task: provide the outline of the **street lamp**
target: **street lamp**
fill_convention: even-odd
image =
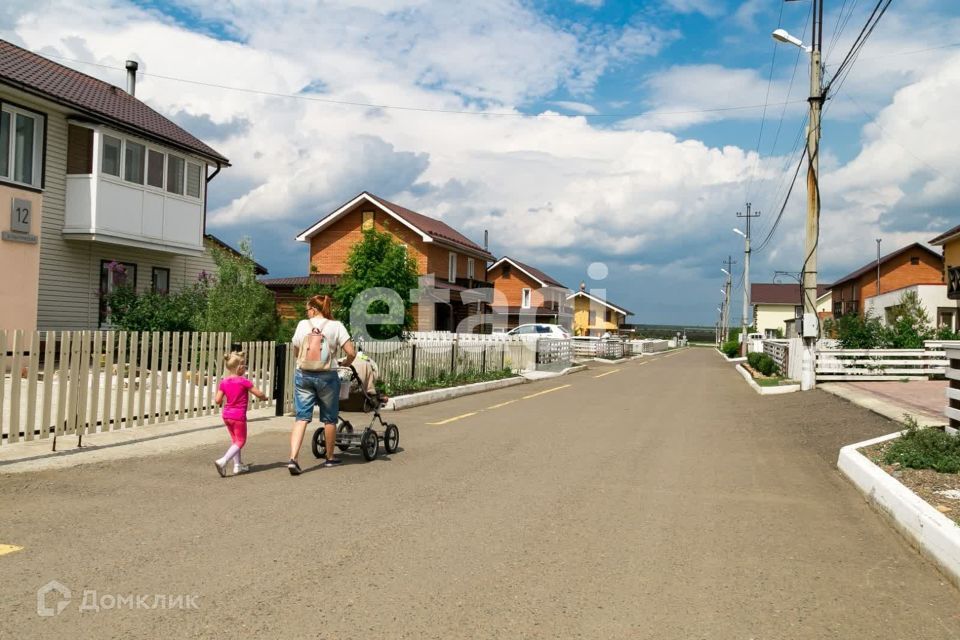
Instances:
[[[732,275],[730,272],[723,268],[721,268],[721,271],[728,276],[732,277]]]
[[[737,228],[733,228],[732,230],[736,233],[740,235],[745,238],[747,237],[746,234]]]
[[[808,161],[807,184],[807,215],[805,229],[805,258],[801,269],[803,305],[803,315],[800,334],[804,339],[800,383],[803,391],[815,388],[816,343],[819,336],[819,320],[816,309],[817,287],[817,249],[820,226],[820,212],[821,208],[818,179],[821,114],[824,97],[821,76],[821,62],[823,21],[823,0],[812,0],[812,46],[805,46],[801,40],[782,29],[774,30],[772,35],[775,40],[799,47],[810,53],[810,87],[806,153]]]
[[[792,44],[800,48],[809,53],[812,51],[812,47],[803,44],[802,40],[791,35],[784,29],[780,28],[772,32],[772,37],[777,41],[788,44]]]

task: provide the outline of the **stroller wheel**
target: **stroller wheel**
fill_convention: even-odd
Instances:
[[[363,431],[361,439],[361,451],[365,460],[370,461],[374,460],[377,456],[379,451],[379,438],[377,434],[371,427]]]
[[[392,454],[397,451],[399,444],[399,428],[394,424],[391,423],[386,425],[383,437],[384,448],[387,454]]]
[[[317,459],[326,458],[326,451],[325,430],[322,425],[315,430],[312,437],[311,446],[313,454]]]
[[[354,429],[351,423],[344,420],[337,428],[337,432],[338,436],[343,435],[353,435]],[[343,452],[350,450],[350,443],[346,441],[336,446]]]

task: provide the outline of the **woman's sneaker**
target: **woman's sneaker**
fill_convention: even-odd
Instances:
[[[338,458],[326,459],[322,464],[323,467],[332,467],[340,465],[342,462],[342,460]]]
[[[246,464],[241,464],[237,465],[234,465],[233,471],[234,475],[240,474],[242,473],[246,473],[250,471],[250,466]]]
[[[288,470],[290,475],[295,476],[300,475],[302,471],[298,463],[294,460],[290,459],[287,465]]]

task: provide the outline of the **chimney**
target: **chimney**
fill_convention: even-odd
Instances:
[[[484,243],[483,247],[485,251],[488,251],[488,246],[489,234],[488,230],[484,230]]]
[[[125,65],[127,72],[127,85],[126,92],[132,96],[135,96],[136,82],[136,73],[138,69],[138,62],[131,60],[127,60]]]
[[[586,286],[584,281],[581,281],[580,286],[580,291],[585,291]]]

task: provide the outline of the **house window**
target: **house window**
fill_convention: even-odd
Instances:
[[[107,296],[118,288],[127,286],[136,291],[137,265],[132,263],[120,262],[108,260],[101,260],[100,279],[100,299],[99,320],[101,324],[105,322],[109,313],[109,309],[107,305]]]
[[[510,279],[511,269],[510,264],[506,263],[502,265],[501,272],[501,276],[506,279]]]
[[[448,272],[448,282],[455,282],[457,275],[457,255],[454,251],[449,253]]]
[[[945,328],[951,331],[957,330],[956,319],[957,313],[956,309],[946,308],[939,308],[937,314],[937,324],[938,328]]]
[[[915,266],[920,264],[920,258],[918,257],[911,257],[910,260],[910,264]]]
[[[362,224],[361,228],[363,231],[372,230],[374,227],[374,211],[363,211],[362,214]]]
[[[605,312],[605,320],[608,324],[609,323],[613,322],[613,314],[612,310],[607,309]]]
[[[148,159],[147,172],[147,185],[160,189],[163,189],[164,173],[164,162],[165,154],[150,148],[147,154]]]
[[[467,276],[470,280],[475,279],[475,260],[472,258],[467,258]]]
[[[839,319],[843,314],[843,301],[838,301],[833,303],[833,315],[835,319]]]
[[[795,318],[802,318],[803,314],[803,306],[801,305],[795,305],[794,309],[795,313]]]
[[[185,159],[168,153],[167,160],[167,171],[166,190],[171,193],[179,195],[184,195],[184,175]]]
[[[523,288],[522,293],[521,308],[527,309],[531,307],[531,289],[527,288]]]
[[[0,113],[0,178],[37,188],[41,185],[42,165],[43,121],[42,117],[3,103]]]
[[[169,293],[170,274],[170,270],[167,268],[153,267],[152,272],[152,282],[151,286],[152,292],[157,293],[165,294]]]
[[[200,198],[201,186],[201,166],[194,163],[187,163],[186,186],[186,195],[197,198]]]
[[[124,181],[142,185],[144,183],[145,155],[145,146],[128,140],[125,144],[124,157]]]
[[[114,176],[119,178],[121,174],[121,155],[122,141],[118,138],[107,135],[102,135],[102,149],[101,172],[105,174]]]

